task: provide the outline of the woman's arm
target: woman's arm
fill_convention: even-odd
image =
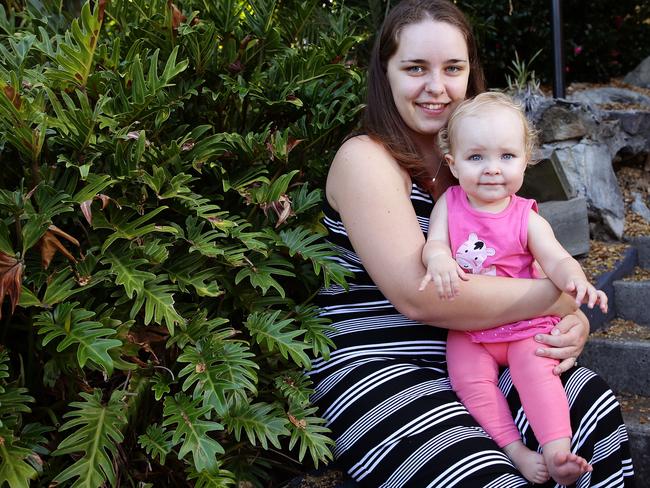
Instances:
[[[432,286],[418,293],[418,286],[425,270],[421,260],[421,254],[425,239],[410,201],[411,181],[406,173],[379,144],[364,136],[351,139],[342,146],[332,163],[326,189],[328,201],[340,214],[352,244],[374,282],[397,309],[406,316],[425,323],[458,330],[475,330],[546,314],[566,315],[576,308],[571,298],[561,298],[561,294],[549,280],[519,279],[470,275],[468,281],[460,283],[460,295],[453,301],[440,300]]]

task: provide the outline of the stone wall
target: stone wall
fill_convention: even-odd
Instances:
[[[606,234],[621,240],[623,235],[625,208],[623,198],[614,173],[613,162],[618,158],[647,158],[650,153],[650,96],[642,90],[616,86],[576,89],[565,99],[555,99],[538,95],[527,95],[526,105],[531,109],[529,114],[540,133],[540,159],[551,161],[554,169],[562,173],[557,180],[569,183],[564,190],[566,198],[585,197],[592,234],[596,236]],[[542,186],[552,184],[548,181],[530,182],[533,187],[537,185],[539,194],[544,194]],[[647,202],[640,202],[640,206],[647,206]]]

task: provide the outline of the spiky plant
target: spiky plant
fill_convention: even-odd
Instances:
[[[345,283],[345,271],[330,259],[334,251],[318,239],[324,233],[318,222],[322,180],[333,151],[356,121],[363,83],[350,54],[361,38],[354,34],[354,12],[338,5],[324,7],[320,1],[274,0],[110,0],[84,4],[77,16],[65,11],[63,2],[28,0],[0,6],[0,286],[2,342],[0,353],[0,482],[16,487],[55,482],[60,486],[230,486],[243,481],[260,487],[280,467],[297,470],[302,462],[319,463],[331,459],[329,432],[309,403],[310,383],[302,374],[313,356],[327,356],[332,345],[310,299],[322,283]]]

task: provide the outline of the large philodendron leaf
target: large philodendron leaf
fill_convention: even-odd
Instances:
[[[323,274],[323,279],[327,287],[332,281],[342,286],[346,286],[345,276],[351,276],[351,272],[331,258],[334,254],[330,245],[323,241],[323,235],[315,233],[311,230],[299,226],[293,229],[280,231],[280,237],[283,243],[287,246],[290,256],[297,255],[306,260],[311,261],[313,267],[314,273],[318,275]]]
[[[129,298],[133,298],[134,294],[143,294],[146,282],[155,278],[156,275],[147,271],[142,271],[137,267],[149,263],[145,258],[134,258],[131,250],[125,253],[117,254],[109,253],[102,261],[111,265],[111,272],[115,277],[115,283],[124,287],[125,292]]]
[[[94,312],[77,307],[79,302],[59,304],[53,312],[43,312],[36,317],[34,322],[38,328],[38,335],[44,335],[43,346],[56,339],[57,343],[57,351],[61,352],[72,346],[76,347],[76,355],[79,366],[83,368],[89,361],[102,368],[111,375],[114,365],[109,350],[122,346],[122,341],[116,338],[116,331],[105,327],[101,322],[88,320],[95,316]]]
[[[71,30],[65,33],[65,38],[59,40],[57,53],[54,60],[59,66],[46,70],[46,76],[51,80],[59,83],[64,87],[74,86],[85,87],[94,66],[94,57],[98,44],[100,31],[102,26],[105,2],[96,2],[95,9],[91,12],[90,2],[86,2],[82,8],[81,17],[72,21]]]
[[[186,395],[180,393],[172,397],[165,398],[163,415],[165,419],[162,426],[175,425],[175,431],[171,441],[175,445],[182,444],[177,457],[185,458],[188,454],[192,455],[193,463],[197,471],[210,470],[218,467],[217,454],[223,454],[224,450],[220,443],[209,436],[210,432],[222,430],[223,426],[219,423],[207,420],[205,416],[210,410],[210,406],[200,407],[201,399],[192,400]]]
[[[171,451],[173,446],[171,439],[173,434],[172,432],[168,431],[156,424],[147,426],[145,434],[139,436],[138,442],[153,459],[159,458],[160,464],[164,465],[166,457]]]
[[[73,433],[61,442],[53,454],[58,456],[75,453],[84,453],[77,461],[55,477],[54,481],[61,483],[74,479],[73,488],[96,488],[107,483],[115,487],[116,475],[114,468],[114,460],[117,453],[117,447],[124,439],[121,431],[127,422],[124,412],[126,407],[122,399],[125,393],[117,389],[113,392],[107,404],[103,404],[101,400],[101,391],[97,390],[92,394],[80,393],[83,401],[73,402],[69,405],[74,409],[63,416],[70,419],[59,430],[63,431],[74,429]]]
[[[159,325],[165,324],[173,335],[175,325],[184,322],[185,319],[177,312],[174,306],[174,293],[177,289],[177,286],[165,283],[168,275],[162,274],[151,280],[146,282],[141,293],[138,294],[133,302],[130,314],[133,319],[141,310],[144,304],[144,324],[148,325],[152,323]]]
[[[258,344],[263,345],[270,351],[278,350],[282,356],[286,359],[290,356],[295,363],[306,368],[310,368],[311,364],[310,360],[305,351],[310,346],[303,341],[295,339],[304,334],[304,330],[297,329],[292,328],[293,319],[286,319],[280,320],[281,311],[256,313],[250,314],[246,322],[246,326],[250,332],[253,338]]]
[[[290,415],[291,438],[289,444],[289,449],[292,449],[298,442],[300,447],[298,457],[301,462],[308,450],[316,466],[323,460],[332,459],[332,454],[330,450],[330,446],[334,446],[334,440],[326,436],[332,431],[324,426],[325,420],[312,415],[317,411],[317,407],[302,408],[297,407]]]
[[[244,431],[249,441],[253,445],[260,444],[263,449],[267,450],[269,442],[280,450],[280,436],[284,437],[289,435],[289,431],[287,428],[288,420],[282,410],[278,410],[278,405],[263,403],[257,403],[251,404],[244,401],[239,401],[235,406],[228,411],[223,420],[229,431],[233,431],[237,442],[242,438],[242,431]]]
[[[113,218],[109,223],[105,224],[108,228],[114,229],[114,233],[110,235],[106,238],[100,252],[105,253],[111,244],[120,239],[135,240],[153,232],[163,232],[176,234],[177,230],[173,227],[148,223],[151,219],[168,208],[165,206],[160,206],[141,216],[129,221],[130,217],[134,216],[135,212],[121,211],[113,216]]]
[[[193,387],[193,398],[203,398],[203,406],[208,406],[212,408],[222,417],[228,409],[228,397],[236,393],[247,393],[256,394],[257,375],[256,371],[260,367],[251,359],[255,356],[242,341],[223,339],[217,334],[198,342],[195,346],[187,346],[176,361],[187,364],[179,373],[179,377],[186,377],[181,388],[185,391]]]
[[[15,443],[15,439],[12,432],[5,428],[0,428],[0,438],[3,440],[0,443],[0,484],[7,483],[10,488],[29,488],[30,484],[29,480],[36,478],[38,473],[31,464],[26,461],[27,456],[32,455],[32,451]]]

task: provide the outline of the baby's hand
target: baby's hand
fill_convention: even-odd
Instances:
[[[608,297],[602,290],[598,290],[590,283],[582,277],[569,279],[565,291],[573,295],[574,295],[577,304],[587,303],[588,308],[593,308],[598,303],[600,308],[603,313],[607,313],[608,307]]]
[[[459,284],[460,280],[468,281],[468,279],[461,267],[452,259],[448,256],[440,254],[429,258],[427,264],[427,271],[420,284],[419,291],[424,290],[429,282],[433,281],[437,292],[440,299],[446,299],[453,300],[455,296],[458,296],[460,292]]]

